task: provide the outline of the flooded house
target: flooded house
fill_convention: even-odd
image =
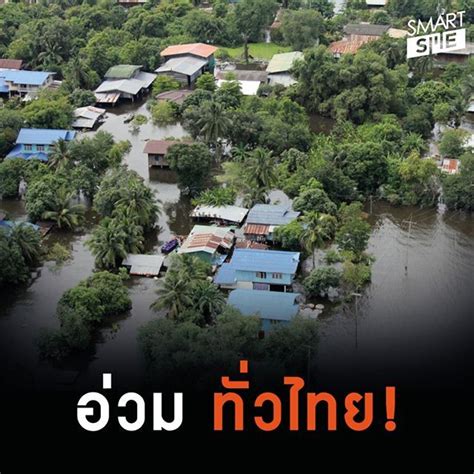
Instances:
[[[228,304],[236,308],[245,316],[256,316],[260,318],[262,322],[262,330],[266,332],[270,331],[280,324],[287,324],[299,313],[299,306],[296,299],[300,296],[298,293],[284,293],[265,291],[257,291],[246,289],[237,289],[230,292],[228,300]]]
[[[20,158],[28,160],[31,159],[38,159],[45,162],[48,161],[48,155],[54,148],[56,142],[61,139],[67,141],[75,139],[76,131],[57,129],[34,129],[22,128],[19,133],[14,148],[8,153],[7,158]]]
[[[288,224],[297,218],[301,213],[294,211],[290,208],[285,206],[268,204],[256,204],[249,212],[244,230],[245,239],[262,242],[269,241],[273,241],[273,234],[275,229],[279,226]]]
[[[49,87],[53,84],[54,72],[33,71],[14,69],[0,69],[0,94],[6,94],[10,97],[17,95],[26,99],[35,97],[41,89]]]
[[[195,219],[209,221],[213,221],[222,224],[236,224],[240,225],[244,220],[248,213],[248,209],[246,208],[231,205],[223,206],[217,206],[199,205],[192,211],[191,216]]]
[[[269,250],[247,249],[235,249],[230,262],[222,265],[216,275],[214,282],[223,288],[228,289],[240,288],[267,291],[274,291],[285,292],[290,290],[297,271],[300,259],[300,252],[294,252]]]
[[[182,141],[176,140],[148,140],[146,144],[144,149],[144,153],[148,155],[148,167],[154,167],[167,168],[169,167],[169,163],[166,158],[167,153],[169,148],[173,145],[183,143]]]

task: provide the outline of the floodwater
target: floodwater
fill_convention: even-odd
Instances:
[[[430,209],[397,208],[381,203],[374,203],[371,219],[374,228],[369,250],[376,258],[373,270],[373,281],[358,301],[357,319],[354,303],[334,310],[321,316],[321,336],[318,350],[314,354],[319,374],[357,378],[366,373],[382,373],[395,367],[409,374],[418,374],[421,365],[433,370],[446,357],[461,355],[473,330],[472,308],[474,301],[472,278],[474,267],[474,221],[472,216],[459,212],[442,212]],[[0,357],[7,363],[9,371],[1,374],[9,384],[43,387],[52,377],[54,385],[72,370],[76,387],[96,386],[100,374],[106,371],[119,374],[114,380],[114,387],[138,386],[143,378],[144,370],[137,341],[137,328],[157,316],[148,308],[156,297],[156,280],[133,277],[128,283],[133,306],[130,312],[110,322],[109,326],[100,330],[93,348],[53,371],[49,363],[39,360],[35,342],[41,329],[59,327],[55,309],[63,292],[91,274],[93,267],[93,258],[84,243],[97,217],[90,213],[84,232],[72,235],[52,233],[47,239],[48,244],[58,240],[73,249],[73,259],[59,267],[46,262],[27,288],[18,288],[2,295],[0,310]],[[156,238],[149,241],[147,251],[156,248],[173,234],[186,234],[190,229],[189,213],[191,209],[189,199],[180,195],[172,172],[164,170],[149,171],[143,149],[148,138],[183,137],[185,133],[179,124],[161,129],[149,123],[141,127],[138,134],[131,134],[123,119],[137,104],[109,110],[107,121],[99,129],[113,132],[115,139],[130,139],[132,149],[126,160],[131,169],[136,170],[157,192],[164,209],[159,221],[160,231]],[[0,210],[6,211],[15,219],[25,218],[22,201],[0,201]],[[275,202],[285,200],[283,193],[276,192],[271,195]],[[145,106],[139,104],[136,112],[148,116]],[[408,222],[412,217],[412,230],[408,233]]]

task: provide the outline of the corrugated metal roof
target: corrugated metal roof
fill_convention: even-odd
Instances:
[[[194,217],[203,217],[220,219],[225,220],[230,222],[241,223],[245,218],[248,212],[248,209],[231,205],[227,206],[222,206],[218,207],[214,206],[207,206],[201,205],[196,207],[193,211],[191,215]]]
[[[171,58],[154,72],[159,73],[174,72],[190,76],[192,76],[207,64],[205,60],[192,57],[179,57],[175,58]]]
[[[74,116],[93,120],[96,120],[106,113],[106,109],[94,107],[92,106],[88,106],[84,107],[81,107],[74,110]]]
[[[247,220],[247,224],[283,225],[288,224],[299,216],[301,214],[283,206],[267,204],[256,204],[249,212]]]
[[[49,145],[61,139],[69,141],[74,139],[76,132],[74,131],[57,129],[32,129],[22,128],[20,131],[16,141],[17,144],[26,144],[45,145]]]
[[[304,57],[303,53],[298,51],[292,52],[275,54],[270,61],[268,65],[266,70],[269,74],[281,72],[288,72],[292,67],[295,61]]]
[[[358,39],[356,40],[343,40],[334,42],[329,45],[329,50],[334,54],[355,54],[360,48],[363,45],[370,41],[369,39]]]
[[[268,75],[266,71],[244,70],[237,69],[227,70],[216,70],[216,79],[226,79],[226,74],[231,74],[235,76],[236,80],[243,81],[253,81],[266,82]]]
[[[160,255],[129,254],[122,264],[124,266],[130,267],[130,275],[151,276],[157,276],[159,273],[164,261],[164,256]]]
[[[0,70],[0,77],[4,77],[5,81],[12,82],[16,84],[25,84],[29,85],[40,86],[44,84],[50,75],[56,74],[52,72],[34,71],[23,70],[9,69]]]
[[[243,314],[248,316],[257,315],[263,319],[270,319],[284,321],[289,321],[297,315],[299,307],[296,303],[296,298],[300,295],[297,293],[289,293],[238,289],[230,292],[228,302],[228,304],[235,307]]]
[[[387,1],[388,0],[366,0],[366,4],[369,6],[373,6],[382,7],[386,5]]]
[[[211,45],[206,44],[202,43],[192,43],[190,44],[172,45],[166,48],[161,52],[161,56],[165,57],[169,56],[186,54],[190,54],[201,57],[207,58],[216,52],[218,48]]]
[[[98,103],[109,104],[113,104],[117,102],[118,101],[120,97],[120,93],[118,92],[106,93],[99,93],[95,92],[95,96],[97,104]]]
[[[354,35],[377,36],[381,36],[385,33],[387,33],[390,28],[390,25],[382,25],[363,23],[356,24],[349,24],[344,27],[344,32],[349,35]]]
[[[196,225],[178,250],[178,253],[185,253],[204,252],[214,254],[219,247],[223,247],[225,249],[229,249],[233,246],[234,234],[231,227],[201,226]]]
[[[111,79],[129,79],[133,77],[136,73],[143,66],[137,65],[128,65],[122,64],[124,65],[116,65],[109,68],[105,74],[104,78]]]
[[[298,267],[300,256],[299,252],[280,251],[270,250],[246,249],[235,249],[230,263],[235,270],[257,272],[280,273],[294,275]]]
[[[0,59],[0,69],[13,69],[17,70],[21,69],[23,61],[19,59],[9,59],[3,58],[5,59]]]
[[[254,249],[265,250],[269,248],[269,246],[265,244],[260,242],[256,242],[249,240],[238,240],[235,244],[235,248],[244,249]]]
[[[73,128],[82,129],[93,129],[96,123],[96,120],[92,119],[82,118],[77,118],[73,121],[72,126]]]
[[[149,73],[140,72],[137,76],[131,79],[111,80],[105,80],[95,91],[95,93],[104,93],[117,91],[123,93],[135,95],[139,93],[143,89],[148,88],[153,82],[157,75]]]
[[[178,140],[149,140],[146,144],[144,149],[144,153],[148,154],[165,155],[169,149],[172,145],[184,143]]]
[[[258,235],[267,236],[270,232],[270,226],[268,225],[254,224],[246,224],[244,228],[244,234],[251,235]]]
[[[231,264],[227,263],[223,263],[216,274],[214,278],[214,283],[221,285],[230,285],[236,282],[235,268]]]
[[[185,98],[191,94],[193,93],[193,91],[185,89],[181,90],[178,90],[166,91],[156,95],[156,99],[159,100],[166,100],[174,102],[178,104],[182,104],[183,103]]]

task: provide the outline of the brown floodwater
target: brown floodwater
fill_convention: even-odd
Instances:
[[[356,331],[355,304],[334,308],[321,316],[321,336],[318,349],[311,353],[319,374],[351,379],[369,373],[383,373],[394,368],[402,369],[407,376],[419,373],[422,366],[434,371],[445,358],[461,357],[473,331],[472,309],[474,301],[472,278],[474,267],[474,221],[471,215],[430,209],[399,208],[376,202],[370,219],[374,229],[370,242],[370,251],[376,259],[373,269],[373,280],[359,300]],[[71,371],[77,387],[97,386],[100,374],[107,371],[120,374],[114,380],[114,386],[136,386],[143,380],[144,369],[137,341],[137,328],[158,316],[148,308],[156,297],[156,280],[132,277],[128,283],[133,306],[130,312],[115,319],[97,333],[95,345],[88,351],[60,366],[39,360],[36,341],[41,329],[58,327],[55,309],[61,295],[93,272],[93,258],[84,243],[98,217],[89,212],[86,228],[76,234],[52,234],[45,239],[48,244],[59,241],[72,249],[73,259],[60,267],[46,262],[28,286],[2,291],[0,311],[0,355],[9,370],[0,374],[9,385],[44,386],[51,383],[55,384]],[[125,161],[150,184],[163,204],[163,212],[159,220],[160,232],[148,241],[147,250],[155,249],[174,234],[186,234],[191,226],[189,215],[191,208],[189,198],[181,196],[172,172],[164,170],[149,170],[143,149],[148,138],[183,137],[185,133],[180,125],[161,128],[148,123],[133,135],[122,119],[132,110],[149,116],[143,103],[111,109],[106,122],[100,129],[110,131],[116,139],[129,139],[133,146]],[[15,219],[25,219],[23,201],[0,201],[0,210],[6,211]],[[285,200],[284,193],[276,192],[271,195],[275,202]],[[407,223],[411,216],[413,222],[410,234]]]

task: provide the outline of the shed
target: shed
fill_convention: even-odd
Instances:
[[[128,65],[119,65],[111,68],[107,71],[105,79],[94,92],[98,103],[110,103],[114,104],[119,98],[125,98],[134,100],[138,95],[143,93],[148,90],[156,78],[155,74],[140,71],[140,66]],[[121,77],[123,76],[131,76],[129,77]]]
[[[199,205],[192,212],[191,216],[195,218],[202,218],[227,222],[239,224],[244,220],[248,212],[248,209],[236,206],[231,205],[225,206],[213,206]]]
[[[290,73],[290,71],[297,60],[303,59],[304,56],[302,52],[296,51],[292,52],[275,54],[270,61],[266,70],[268,74],[268,83],[271,85],[279,84],[288,87],[296,82]]]
[[[129,79],[137,75],[140,70],[141,70],[142,66],[138,65],[132,65],[123,64],[119,65],[116,65],[109,68],[105,74],[105,78],[110,80],[117,79]]]
[[[241,81],[257,81],[261,83],[266,83],[268,78],[268,74],[266,71],[252,70],[230,69],[220,69],[215,71],[215,77],[218,79],[226,79],[227,74],[232,74],[236,80]]]
[[[86,129],[93,129],[97,122],[101,120],[107,111],[104,109],[91,106],[87,106],[85,107],[81,107],[74,110],[75,121],[71,124],[73,128]]]
[[[390,28],[390,25],[381,25],[365,23],[352,23],[354,24],[349,24],[344,27],[344,33],[351,39],[357,39],[357,37],[374,37],[379,38],[383,36],[383,34],[387,33]]]
[[[123,261],[122,265],[128,268],[131,275],[145,276],[150,277],[154,276],[158,276],[164,261],[164,256],[160,255],[129,254],[125,260]]]
[[[296,301],[297,297],[301,295],[297,293],[269,292],[270,291],[258,291],[246,289],[237,289],[230,292],[228,300],[228,304],[239,310],[243,315],[248,316],[256,315],[262,319],[262,327],[264,331],[271,330],[273,326],[279,323],[287,324],[298,314],[299,306]]]
[[[148,163],[149,167],[169,167],[169,162],[165,159],[169,148],[173,145],[187,143],[177,140],[149,140],[146,144],[144,149],[144,153],[148,154]]]
[[[165,58],[190,55],[205,59],[208,59],[214,55],[218,48],[214,46],[208,44],[200,43],[191,43],[187,44],[173,45],[167,47],[159,54]]]
[[[182,57],[173,57],[169,59],[155,71],[159,75],[165,75],[173,78],[187,86],[191,86],[204,71],[207,65],[207,61],[204,59],[191,56],[186,56]]]

